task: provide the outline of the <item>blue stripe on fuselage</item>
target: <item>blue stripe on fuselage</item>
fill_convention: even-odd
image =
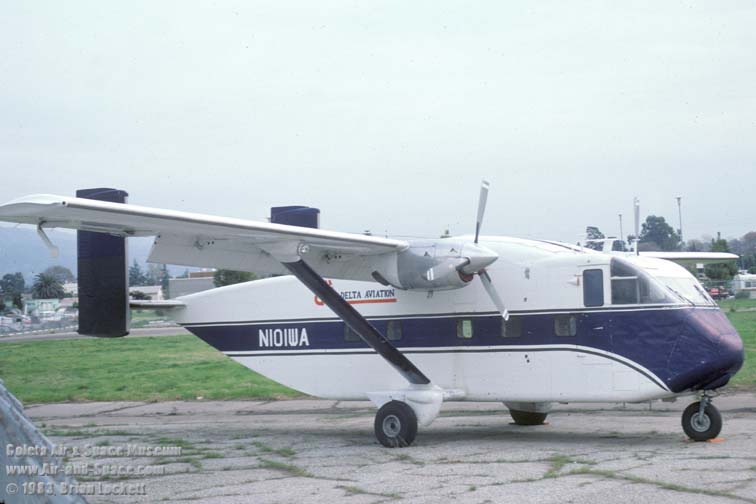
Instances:
[[[691,373],[718,373],[723,364],[715,362],[701,372],[701,363],[710,361],[720,350],[720,339],[732,333],[739,340],[735,331],[721,312],[714,308],[677,308],[583,311],[569,313],[525,313],[512,315],[509,329],[518,323],[521,327],[520,336],[502,337],[502,319],[499,315],[455,314],[443,317],[397,318],[401,323],[402,339],[391,342],[398,348],[427,349],[444,348],[473,350],[477,347],[498,347],[505,352],[508,347],[540,345],[573,345],[605,351],[628,359],[647,369],[675,392],[691,388],[700,377]],[[345,341],[345,323],[333,319],[322,321],[279,321],[251,322],[240,325],[185,324],[188,329],[212,346],[223,352],[246,352],[273,351],[281,353],[303,350],[371,351],[363,341]],[[554,320],[558,317],[567,317],[566,326],[569,331],[569,317],[575,317],[575,336],[556,336]],[[473,322],[473,338],[458,338],[457,320],[467,318]],[[278,347],[270,340],[268,346],[260,346],[260,333],[272,335],[276,328],[293,337],[278,339]],[[387,330],[388,319],[372,319],[371,323],[385,336]],[[306,330],[308,345],[300,345],[302,330]],[[702,326],[711,329],[712,334],[702,334]]]

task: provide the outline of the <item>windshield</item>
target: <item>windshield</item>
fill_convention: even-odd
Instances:
[[[701,286],[697,279],[690,277],[657,277],[657,279],[666,286],[685,298],[685,300],[692,304],[710,306],[716,304]]]
[[[673,304],[687,302],[678,295],[661,284],[640,268],[623,259],[612,258],[610,268],[611,272],[612,304]]]

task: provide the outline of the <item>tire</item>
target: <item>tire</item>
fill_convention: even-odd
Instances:
[[[721,431],[722,425],[722,418],[720,413],[716,407],[710,404],[705,407],[703,419],[699,419],[699,401],[689,405],[684,411],[682,415],[682,426],[684,431],[689,438],[695,441],[705,441],[716,438]]]
[[[548,414],[544,413],[530,412],[510,409],[510,414],[516,425],[527,426],[540,425],[544,424],[546,418]]]
[[[374,427],[376,438],[383,446],[391,448],[402,447],[407,447],[413,442],[417,434],[418,424],[416,416],[414,412],[410,406],[403,402],[393,400],[383,405],[378,411],[375,418]]]

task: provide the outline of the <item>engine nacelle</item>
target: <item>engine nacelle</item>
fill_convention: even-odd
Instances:
[[[445,239],[440,240],[411,242],[407,249],[387,257],[386,264],[374,272],[373,276],[377,281],[405,290],[446,290],[464,287],[473,279],[473,275],[497,259],[499,255],[474,243]]]

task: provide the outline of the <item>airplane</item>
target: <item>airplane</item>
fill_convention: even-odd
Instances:
[[[718,262],[736,259],[735,254],[638,252],[637,241],[633,252],[604,252],[558,242],[480,234],[490,185],[482,182],[474,234],[447,238],[403,240],[319,229],[319,209],[301,206],[272,208],[271,223],[144,207],[127,203],[127,192],[104,188],[79,190],[76,197],[42,194],[26,196],[0,206],[0,221],[34,225],[51,252],[57,251],[44,230],[58,227],[78,230],[80,334],[111,337],[128,335],[128,305],[125,244],[126,237],[155,236],[149,262],[249,271],[274,276],[158,302],[131,301],[131,307],[162,308],[183,327],[239,363],[282,384],[312,396],[338,400],[369,400],[378,408],[373,425],[377,440],[386,447],[405,447],[413,443],[419,428],[432,424],[444,401],[492,401],[505,403],[516,425],[543,425],[553,403],[584,402],[641,402],[693,394],[698,398],[682,412],[682,429],[691,440],[704,441],[719,436],[723,419],[711,400],[741,367],[745,355],[741,338],[694,276],[676,262]]]

